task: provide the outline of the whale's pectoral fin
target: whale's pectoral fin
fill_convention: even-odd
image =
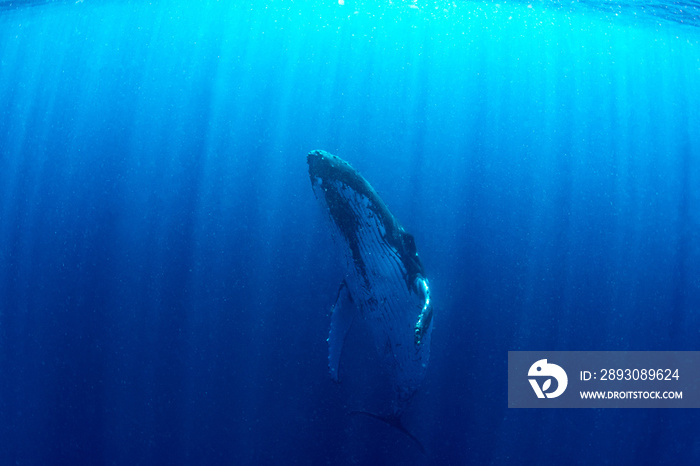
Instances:
[[[430,299],[430,293],[428,281],[421,277],[417,277],[414,283],[416,291],[423,301],[423,307],[414,328],[414,344],[417,347],[423,343],[425,335],[429,332],[431,324],[433,311],[432,305]]]
[[[329,367],[331,376],[334,381],[339,381],[338,372],[338,368],[343,345],[356,313],[356,306],[344,280],[339,287],[337,300],[332,308],[331,325],[328,341],[329,345]]]

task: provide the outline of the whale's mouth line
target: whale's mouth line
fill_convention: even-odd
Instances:
[[[358,214],[347,200],[341,193],[338,184],[342,182],[334,181],[320,185],[316,185],[315,189],[323,189],[322,195],[324,200],[332,221],[337,227],[341,235],[351,251],[353,261],[363,277],[366,283],[369,283],[365,263],[360,248],[360,240],[358,236],[358,232],[360,221]]]

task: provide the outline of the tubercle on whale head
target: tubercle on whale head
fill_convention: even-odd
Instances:
[[[309,166],[309,173],[313,181],[315,177],[321,179],[328,178],[335,178],[350,177],[355,171],[349,163],[334,155],[322,150],[312,150],[307,155],[307,162]]]

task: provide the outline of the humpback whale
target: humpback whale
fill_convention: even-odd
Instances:
[[[349,163],[325,151],[315,150],[308,153],[307,159],[312,187],[317,199],[327,213],[335,241],[339,246],[345,269],[345,277],[340,285],[335,303],[332,307],[328,359],[331,378],[338,382],[340,358],[344,341],[353,321],[358,318],[364,319],[369,325],[380,359],[390,375],[394,393],[391,414],[384,416],[363,412],[357,412],[382,420],[406,433],[417,441],[400,423],[401,415],[424,378],[429,360],[433,309],[430,297],[430,287],[417,252],[413,236],[405,231],[373,188]]]

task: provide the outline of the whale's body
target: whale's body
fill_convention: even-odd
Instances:
[[[429,360],[432,323],[432,307],[428,282],[424,275],[423,267],[417,254],[413,237],[403,229],[368,182],[345,161],[324,151],[311,151],[307,158],[312,186],[317,199],[328,213],[334,238],[339,245],[346,271],[345,279],[341,284],[336,302],[332,309],[331,326],[329,337],[329,367],[332,379],[338,380],[338,368],[344,340],[354,319],[359,316],[367,321],[373,335],[376,348],[391,377],[395,396],[392,416],[398,418],[424,378]]]

